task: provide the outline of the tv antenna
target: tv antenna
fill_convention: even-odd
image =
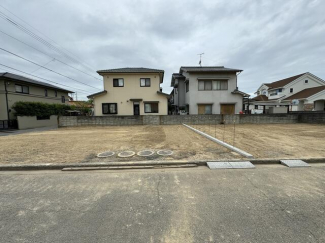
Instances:
[[[200,56],[200,60],[199,63],[200,67],[202,67],[201,63],[202,65],[202,61],[201,58],[203,54],[204,56],[204,53],[200,53],[202,54],[196,54]]]

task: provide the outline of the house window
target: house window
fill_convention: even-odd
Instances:
[[[49,96],[48,95],[48,90],[46,89],[44,90],[45,94],[45,97]]]
[[[279,91],[277,92],[281,93],[282,92],[282,88],[277,90]]]
[[[124,79],[122,78],[118,78],[120,79],[113,79],[113,87],[124,87]]]
[[[258,109],[258,105],[255,105],[255,109]]]
[[[102,113],[105,114],[117,114],[117,103],[103,103],[102,106]]]
[[[305,80],[306,85],[308,82],[308,80]]]
[[[186,92],[189,92],[189,82],[186,82],[185,84]]]
[[[140,81],[140,87],[150,87],[151,83],[150,85],[150,78],[141,78]]]
[[[57,91],[55,91],[55,97],[57,97]]]
[[[158,103],[156,102],[147,102],[149,103],[144,103],[144,112],[147,113],[156,113],[160,112],[158,110]]]
[[[61,96],[61,102],[64,103],[65,103],[65,96]]]
[[[16,85],[15,86],[15,91],[16,93],[20,93],[29,94],[29,88],[28,86]]]
[[[204,105],[203,104],[199,104],[198,107],[198,114],[202,114],[200,115],[207,114],[212,114],[212,104],[208,104]]]
[[[226,80],[217,80],[209,81],[211,80],[201,81],[203,80],[199,81],[199,90],[228,90],[228,81]]]
[[[290,88],[290,93],[293,93],[293,88]]]

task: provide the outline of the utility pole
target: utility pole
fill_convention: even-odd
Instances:
[[[200,53],[202,54],[196,54],[200,56],[200,60],[199,63],[200,67],[202,67],[201,63],[202,65],[202,61],[201,58],[203,54],[204,56],[204,53]]]

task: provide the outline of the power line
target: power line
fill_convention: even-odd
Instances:
[[[54,57],[53,59],[43,65],[44,66],[45,66],[50,63],[54,61],[55,61]],[[39,70],[41,67],[38,67],[38,68],[31,72],[32,73],[33,73]]]
[[[57,61],[63,64],[68,66],[68,67],[72,68],[89,76],[94,78],[95,79],[102,81],[102,80],[85,72],[70,65],[58,59],[53,57],[42,51],[28,44],[9,34],[4,32],[5,31],[0,30],[0,32],[17,41],[22,43],[39,52],[49,57],[53,58]]]
[[[71,86],[58,83],[54,81],[49,80],[35,75],[22,71],[11,67],[0,63],[0,67],[1,66],[17,71],[31,76],[41,79],[42,79],[55,84],[68,87],[71,88],[81,90],[80,92],[79,90],[79,92],[87,94],[89,94],[89,92],[88,91],[77,88]]]
[[[89,67],[89,65],[87,66],[83,64],[84,63],[72,57],[65,52],[60,50],[60,49],[53,45],[49,42],[44,39],[30,30],[17,22],[4,13],[0,11],[0,17],[7,21],[8,22],[13,25],[17,28],[29,35],[33,38],[37,40],[48,47],[49,48],[61,54],[67,58],[75,62],[79,62],[81,65],[85,67],[92,71],[94,71],[94,69]],[[24,22],[33,28],[33,27],[26,22],[22,20]],[[6,9],[8,11],[18,18],[18,17],[8,10]],[[41,32],[37,30],[39,32],[42,34]],[[46,38],[50,39],[49,37]],[[63,49],[65,48],[60,47]],[[52,41],[55,43],[53,40]]]
[[[45,67],[30,60],[20,56],[14,53],[0,47],[0,50],[4,51],[19,58],[34,64],[35,65],[36,65],[45,69],[52,72],[69,79],[74,81],[85,85],[99,90],[100,89],[93,86],[87,84],[72,78],[60,73]]]

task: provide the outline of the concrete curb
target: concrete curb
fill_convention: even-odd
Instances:
[[[168,166],[173,167],[171,166],[191,165],[189,164],[200,166],[206,166],[208,162],[227,162],[231,161],[234,162],[239,161],[237,162],[243,161],[240,159],[229,159],[225,160],[220,160],[198,161],[146,161],[124,162],[107,162],[85,163],[78,163],[56,164],[49,163],[39,164],[16,164],[0,165],[0,171],[8,171],[31,170],[61,170],[64,168],[73,168],[96,167],[125,167],[130,166],[134,167],[139,166],[157,166],[155,167],[164,166]],[[325,157],[323,158],[290,158],[268,159],[254,159],[248,160],[253,164],[280,164],[280,159],[300,159],[308,163],[325,163]]]
[[[215,138],[209,135],[194,128],[185,124],[183,124],[183,125],[197,133],[209,139],[214,142],[218,143],[218,144],[223,146],[229,149],[246,157],[250,159],[254,158],[252,157],[254,156],[240,149],[222,141]]]

